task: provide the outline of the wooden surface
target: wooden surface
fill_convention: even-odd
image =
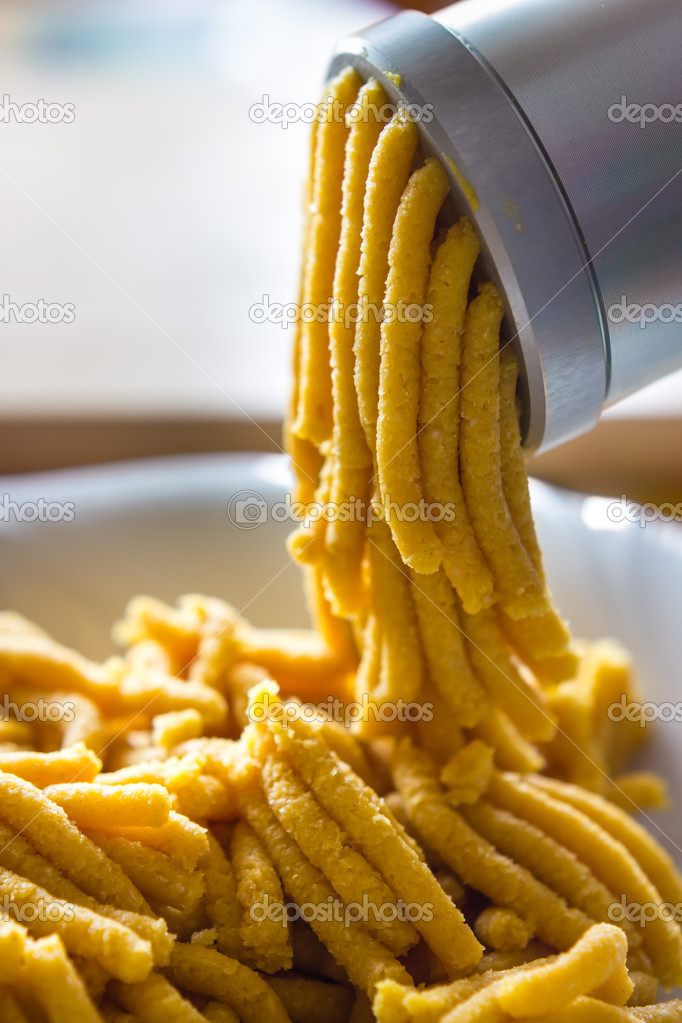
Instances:
[[[17,419],[0,421],[0,473],[8,473],[45,470],[125,459],[217,451],[277,451],[281,442],[281,423],[273,420],[258,423],[217,419],[125,419],[103,418],[62,420]],[[530,461],[530,473],[558,485],[591,493],[610,495],[627,494],[630,499],[644,501],[682,500],[682,419],[611,419],[603,421],[588,434]]]
[[[632,500],[657,502],[682,500],[682,420],[678,418],[609,419],[601,421],[592,431],[529,462],[529,469],[532,474],[555,484],[590,493],[617,496],[624,493]]]

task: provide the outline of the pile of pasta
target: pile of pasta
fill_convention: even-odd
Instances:
[[[610,922],[610,908],[623,898],[638,903],[682,902],[682,880],[668,856],[625,810],[593,790],[545,774],[508,770],[498,765],[496,750],[479,738],[465,738],[444,760],[437,749],[427,751],[417,724],[404,724],[402,735],[368,737],[319,712],[331,693],[343,704],[355,694],[357,654],[329,648],[318,632],[256,629],[220,600],[189,594],[173,607],[148,597],[134,598],[113,633],[126,650],[102,664],[87,660],[15,613],[0,614],[0,678],[10,712],[0,724],[0,1003],[3,1021],[150,1023],[216,1021],[319,1023],[550,1020],[679,1020],[682,1002],[654,1004],[659,984],[670,987],[682,978],[682,931],[676,921],[647,917],[644,925]],[[602,643],[589,648],[572,716],[607,766],[621,743],[593,726],[587,693],[598,706],[612,689],[628,692],[631,671],[621,650]]]
[[[638,698],[628,654],[616,641],[575,642],[550,600],[533,523],[516,404],[517,364],[500,340],[503,305],[491,282],[475,283],[479,244],[469,220],[450,215],[445,164],[419,153],[416,125],[400,109],[386,126],[372,115],[387,103],[380,85],[347,69],[329,84],[314,131],[301,302],[390,309],[404,302],[433,314],[419,319],[368,316],[301,322],[295,346],[295,385],[287,432],[299,499],[310,511],[289,542],[305,573],[314,630],[257,629],[223,600],[187,593],[172,606],[150,597],[134,597],[112,633],[123,652],[99,664],[66,647],[19,614],[0,613],[0,674],[4,711],[0,725],[0,1014],[6,1023],[287,1023],[458,1023],[671,1021],[682,1019],[682,1001],[657,1002],[658,992],[682,984],[682,928],[665,908],[682,906],[682,880],[670,857],[632,815],[638,808],[665,806],[665,786],[658,777],[626,768],[645,731],[637,721],[611,719],[610,704]],[[384,509],[382,514],[321,517],[310,510],[318,504]],[[454,507],[455,516],[401,515],[401,509]],[[382,713],[403,703],[422,711],[411,718]],[[363,113],[339,120],[338,107]]]

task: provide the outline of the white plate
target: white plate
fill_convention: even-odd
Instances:
[[[218,455],[143,461],[45,474],[0,478],[5,520],[0,521],[0,606],[14,608],[37,621],[64,642],[98,658],[112,651],[107,632],[133,593],[149,593],[170,601],[183,592],[198,591],[226,598],[259,625],[297,625],[306,621],[298,569],[290,562],[283,543],[292,523],[273,521],[272,507],[283,500],[290,479],[285,461],[281,456]],[[682,527],[672,523],[612,523],[606,513],[609,500],[572,494],[533,482],[533,506],[550,582],[559,608],[570,621],[575,635],[585,637],[616,636],[632,651],[645,700],[682,704]],[[674,796],[682,793],[682,725],[660,722],[642,760],[669,779]],[[71,522],[17,521],[11,500],[23,516],[40,500],[73,504]],[[662,829],[673,854],[682,864],[682,816],[672,812],[651,815],[654,830]],[[258,524],[239,529],[228,517],[236,518],[238,500],[249,502]]]

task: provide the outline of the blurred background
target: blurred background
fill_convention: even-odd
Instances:
[[[296,301],[302,198],[309,124],[262,120],[263,102],[306,104],[316,99],[333,44],[339,37],[390,14],[396,7],[381,0],[189,0],[31,3],[6,1],[0,5],[0,60],[3,70],[0,173],[0,473],[14,473],[158,455],[231,450],[278,450],[289,377],[290,332],[276,323],[254,322],[253,307],[265,301],[286,303]],[[592,433],[534,461],[533,472],[553,482],[591,492],[657,501],[682,499],[682,374],[675,374],[613,408]],[[72,112],[59,120],[20,118],[40,100]]]

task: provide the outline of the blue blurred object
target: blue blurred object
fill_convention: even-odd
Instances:
[[[15,50],[29,57],[56,63],[117,62],[198,60],[205,56],[215,29],[215,5],[177,4],[165,5],[138,1],[123,4],[111,2],[72,4],[52,4],[33,7],[15,4],[10,13],[12,43]]]

